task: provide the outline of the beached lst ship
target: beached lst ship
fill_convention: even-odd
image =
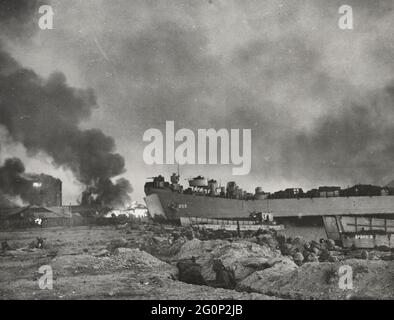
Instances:
[[[222,219],[240,219],[249,217],[252,212],[259,212],[272,215],[277,222],[285,226],[284,233],[288,236],[302,236],[308,240],[318,240],[322,238],[329,238],[346,247],[354,246],[362,248],[370,248],[383,246],[394,247],[394,190],[389,188],[367,185],[358,185],[345,189],[338,187],[321,187],[304,192],[299,188],[291,188],[273,193],[266,193],[260,187],[256,188],[254,194],[248,193],[239,188],[235,182],[229,182],[226,187],[219,186],[216,180],[209,180],[201,176],[189,180],[189,185],[186,189],[179,183],[180,179],[179,174],[173,174],[168,183],[161,174],[145,184],[145,201],[152,216],[160,216],[169,220],[178,220],[182,217],[192,217]]]

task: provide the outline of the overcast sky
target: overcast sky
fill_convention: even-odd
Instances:
[[[392,0],[369,1],[365,0],[342,1],[214,0],[133,1],[129,0],[81,0],[61,1],[51,0],[54,13],[54,30],[39,31],[30,41],[6,43],[7,49],[19,63],[45,77],[57,70],[63,72],[71,86],[94,89],[99,107],[83,125],[87,128],[99,128],[115,139],[118,152],[125,157],[127,172],[123,175],[130,180],[134,190],[132,199],[142,200],[144,179],[160,173],[171,174],[176,166],[147,166],[142,159],[144,131],[150,128],[164,129],[165,120],[174,120],[176,128],[238,128],[252,129],[252,172],[246,176],[231,176],[231,166],[181,166],[181,175],[186,178],[200,174],[226,182],[234,179],[249,191],[259,184],[266,192],[292,186],[344,185],[355,183],[386,183],[394,178],[392,159],[394,152],[393,100],[394,40],[394,13]],[[8,143],[2,155],[17,155],[23,158],[28,171],[45,172],[59,176],[64,182],[65,202],[74,202],[80,191],[71,172],[51,166],[51,159],[44,154],[31,158],[25,155],[23,147]],[[341,30],[338,26],[338,8],[345,3],[353,7],[354,30]]]

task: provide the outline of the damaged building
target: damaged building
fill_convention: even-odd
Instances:
[[[37,227],[38,226],[45,227],[68,226],[72,226],[74,222],[73,216],[69,207],[43,207],[33,205],[25,207],[9,209],[0,216],[0,228],[8,229]]]
[[[17,158],[8,158],[0,168],[0,207],[20,207],[30,205],[43,206],[47,207],[62,206],[62,181],[49,175],[43,174],[34,174],[25,172],[25,167],[22,161]]]
[[[43,174],[38,175],[28,174],[24,176],[26,177],[27,185],[23,193],[22,197],[24,201],[31,205],[34,205],[48,207],[58,207],[62,206],[62,181],[51,176]]]
[[[32,205],[48,207],[62,206],[62,181],[51,176],[43,174],[38,175],[34,174],[23,174],[16,183],[18,185],[17,192],[7,193],[0,189],[0,207],[6,208],[9,207],[18,207],[28,205]]]

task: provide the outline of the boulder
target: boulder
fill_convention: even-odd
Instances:
[[[126,247],[128,242],[127,241],[126,239],[122,238],[118,239],[113,239],[107,247],[107,251],[108,249],[111,253],[112,252],[118,248],[121,247]]]
[[[232,270],[234,273],[235,281],[239,282],[255,271],[268,268],[274,265],[284,259],[290,260],[282,256],[278,250],[272,250],[268,245],[260,245],[247,241],[242,240],[230,242],[223,240],[213,240],[203,241],[194,239],[185,243],[181,248],[177,256],[178,260],[190,259],[195,258],[197,263],[201,266],[201,274],[207,282],[214,282],[216,278],[216,274],[213,268],[214,260],[220,260],[226,270]]]
[[[139,265],[151,268],[159,267],[163,267],[167,265],[166,263],[154,257],[146,252],[139,249],[131,248],[126,248],[120,247],[115,250],[114,254],[121,257],[125,262],[129,262],[135,264],[139,264]]]
[[[361,259],[368,260],[370,257],[370,255],[368,251],[367,250],[363,250],[361,253]]]
[[[326,241],[326,245],[328,249],[333,250],[336,248],[335,241],[331,239],[327,239]]]
[[[244,279],[237,285],[237,289],[244,291],[260,292],[261,288],[272,285],[275,282],[281,279],[283,276],[288,275],[293,272],[299,267],[295,264],[290,258],[286,257],[279,261],[271,267],[266,269],[254,272]]]
[[[389,246],[385,245],[379,245],[377,249],[381,251],[388,252],[392,251],[391,250],[391,248]]]
[[[274,250],[280,246],[279,243],[279,242],[274,235],[269,233],[264,233],[266,234],[261,234],[256,237],[257,239],[257,243],[261,244],[262,245],[267,245],[272,249]]]
[[[160,260],[146,252],[138,249],[120,247],[115,250],[113,254],[108,256],[106,255],[101,256],[85,254],[75,255],[69,255],[59,256],[51,260],[51,265],[58,276],[62,276],[70,274],[79,274],[87,272],[92,272],[102,274],[110,274],[116,272],[128,271],[137,274],[148,274],[152,276],[156,276],[162,278],[176,278],[178,274],[177,268]]]
[[[152,236],[152,240],[157,244],[167,243],[168,242],[168,238],[158,236],[154,236],[153,238]]]
[[[105,249],[103,249],[101,250],[95,254],[93,254],[97,257],[102,257],[109,256],[111,254],[109,250]]]
[[[307,256],[307,261],[310,262],[318,262],[319,260],[318,256],[314,253],[309,253]]]
[[[304,261],[304,257],[302,253],[301,252],[297,252],[293,255],[293,259],[295,263],[299,266],[302,265],[303,261]]]

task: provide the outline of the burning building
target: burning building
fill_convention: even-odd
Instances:
[[[62,206],[62,181],[51,176],[43,174],[37,174],[25,173],[25,168],[21,160],[16,158],[11,158],[6,160],[0,168],[0,190],[1,198],[5,201],[1,201],[1,205],[6,207],[15,206],[34,205],[48,207],[58,207]]]
[[[23,196],[23,200],[31,205],[34,205],[48,207],[58,207],[62,206],[62,181],[51,176],[43,174],[38,175],[28,174],[26,177],[27,184]]]

